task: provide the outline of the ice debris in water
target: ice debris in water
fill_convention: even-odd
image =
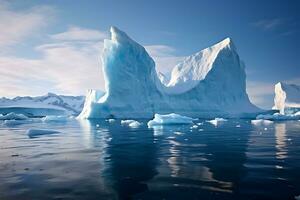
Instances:
[[[273,115],[271,114],[262,115],[262,114],[257,116],[256,119],[261,119],[277,121],[284,120],[300,120],[300,111],[297,112],[292,114],[286,114],[274,113]]]
[[[132,128],[136,128],[140,126],[141,124],[141,123],[135,120],[121,120],[121,125],[126,125]]]
[[[199,127],[196,125],[194,125],[189,128],[191,129],[197,129]]]
[[[251,124],[258,126],[263,125],[268,125],[273,124],[273,121],[261,119],[257,119],[255,120],[251,120]]]
[[[58,116],[50,115],[45,117],[42,119],[42,121],[47,123],[48,122],[65,122],[69,119],[68,116]]]
[[[179,115],[179,114],[178,114],[173,113],[164,115],[156,114],[154,115],[154,119],[149,121],[148,123],[148,127],[151,127],[159,125],[163,125],[180,124],[192,124],[194,119],[189,117]]]
[[[32,138],[43,135],[48,135],[52,134],[59,133],[59,131],[52,130],[38,129],[31,129],[27,130],[27,135],[31,138]]]
[[[228,121],[226,119],[222,118],[216,118],[212,120],[210,120],[206,121],[216,126],[220,123],[223,122]]]
[[[1,115],[0,117],[0,120],[24,120],[28,119],[28,117],[22,114],[17,114],[13,112],[9,113],[5,115]]]
[[[115,119],[109,119],[107,120],[110,124],[111,123],[115,122]]]

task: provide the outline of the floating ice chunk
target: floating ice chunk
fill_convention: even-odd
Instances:
[[[196,124],[199,126],[203,125],[203,122],[199,123]]]
[[[204,131],[204,129],[200,129],[197,131],[201,131],[199,132]]]
[[[220,123],[223,122],[228,121],[226,119],[222,118],[216,118],[212,120],[210,120],[206,121],[216,126]]]
[[[47,123],[50,122],[66,122],[69,118],[66,116],[59,116],[49,115],[51,116],[47,116],[42,119],[44,123],[45,122]]]
[[[178,114],[173,113],[164,115],[156,114],[154,115],[154,119],[149,121],[148,123],[148,127],[150,127],[159,125],[163,125],[180,124],[192,124],[194,119],[189,117],[179,115],[179,114]]]
[[[192,125],[194,126],[190,127],[190,129],[197,129],[199,127],[196,125]]]
[[[300,200],[300,195],[296,196],[295,197],[296,200]]]
[[[174,134],[179,135],[184,135],[184,133],[183,132],[175,131]]]
[[[28,117],[22,114],[17,114],[13,112],[12,112],[10,113],[9,113],[5,115],[0,116],[0,120],[24,120],[28,119]]]
[[[238,124],[238,125],[235,126],[238,128],[240,128],[242,126]]]
[[[27,135],[31,138],[33,138],[43,135],[47,135],[59,133],[59,131],[52,130],[38,129],[30,129],[27,131]]]
[[[111,123],[115,122],[115,119],[109,119],[107,120],[110,124]]]
[[[255,118],[258,119],[263,119],[276,121],[279,120],[277,121],[284,120],[300,120],[300,111],[297,112],[293,114],[286,114],[274,113],[273,115],[269,114],[263,115],[259,115]]]
[[[263,125],[268,125],[273,124],[273,121],[261,119],[257,119],[255,120],[251,120],[251,124],[258,126]]]
[[[3,124],[7,126],[11,126],[18,125],[26,123],[27,120],[4,120],[4,123]]]
[[[132,128],[136,128],[142,125],[141,124],[141,123],[137,121],[135,121],[128,124],[128,126]]]
[[[140,122],[133,120],[121,120],[121,125],[126,125],[132,128],[136,128],[140,126],[142,124]]]

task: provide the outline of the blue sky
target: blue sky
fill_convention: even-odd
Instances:
[[[169,72],[176,63],[184,57],[201,50],[227,37],[232,37],[242,60],[246,63],[247,81],[247,89],[251,99],[256,104],[265,108],[270,108],[273,103],[273,87],[276,82],[283,81],[300,84],[300,11],[300,0],[244,1],[233,0],[223,1],[196,0],[174,1],[169,0],[161,1],[156,0],[148,1],[135,0],[123,1],[119,0],[95,1],[48,0],[40,1],[6,1],[0,0],[0,96],[39,95],[51,92],[69,94],[84,94],[85,90],[89,88],[105,89],[101,70],[100,55],[104,39],[109,37],[109,27],[113,25],[123,30],[132,38],[146,47],[148,51],[157,63],[157,69],[165,73]]]

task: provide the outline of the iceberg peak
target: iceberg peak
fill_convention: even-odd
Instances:
[[[116,27],[115,26],[111,26],[110,30],[111,36],[111,40],[115,42],[119,42],[120,43],[126,41],[132,41],[132,39],[130,39],[130,37],[124,32],[120,30]]]
[[[224,39],[218,43],[212,46],[213,47],[211,48],[216,47],[220,49],[227,48],[234,50],[236,50],[233,40],[229,37],[228,37]]]

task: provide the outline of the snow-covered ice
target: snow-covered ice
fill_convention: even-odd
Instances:
[[[151,127],[159,125],[164,125],[181,124],[192,124],[194,119],[189,117],[179,115],[179,114],[178,114],[173,113],[164,115],[156,114],[154,115],[154,119],[149,121],[148,123],[148,127]]]
[[[216,118],[212,120],[210,120],[206,121],[214,125],[215,126],[216,126],[221,123],[227,121],[226,119],[222,118]]]
[[[0,117],[0,120],[27,120],[28,118],[28,117],[22,114],[17,114],[12,112],[5,115],[1,115]]]
[[[170,113],[175,113],[191,117],[208,117],[210,118],[220,116],[224,117],[231,116],[255,116],[262,111],[251,103],[246,92],[246,81],[245,68],[237,53],[236,49],[231,39],[228,38],[187,58],[176,66],[172,72],[171,79],[168,84],[165,83],[167,79],[163,75],[156,72],[155,63],[145,50],[145,48],[133,40],[125,33],[112,26],[110,40],[104,40],[104,47],[102,55],[102,64],[105,82],[106,91],[104,95],[98,95],[96,91],[90,90],[87,95],[84,108],[79,117],[82,118],[152,118],[155,113],[165,114]]]
[[[34,97],[28,96],[21,97],[19,96],[12,99],[6,98],[0,98],[0,112],[14,112],[20,114],[24,114],[28,116],[35,116],[58,115],[78,115],[81,111],[83,107],[84,100],[84,96],[72,96],[58,95],[51,93],[42,96],[38,96]]]
[[[255,120],[251,120],[251,124],[258,126],[266,125],[270,125],[273,124],[273,121],[262,119],[257,119]]]

